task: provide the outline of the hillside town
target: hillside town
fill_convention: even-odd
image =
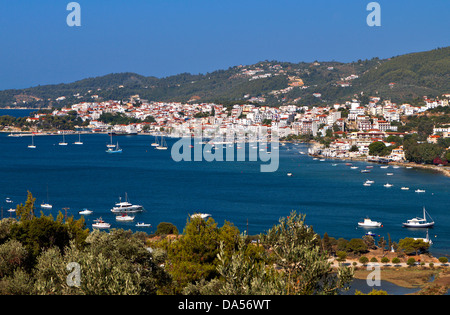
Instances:
[[[138,94],[132,97],[128,101],[85,102],[59,109],[55,109],[50,113],[37,113],[26,120],[36,126],[49,116],[62,117],[75,113],[84,123],[84,130],[90,132],[111,132],[131,135],[140,133],[155,134],[163,133],[175,137],[192,136],[195,129],[201,128],[204,134],[224,134],[230,131],[234,132],[255,133],[263,127],[267,128],[271,134],[277,134],[280,139],[303,139],[307,137],[313,139],[332,135],[333,141],[325,146],[315,146],[310,153],[335,158],[346,158],[369,157],[369,144],[377,141],[382,142],[388,147],[393,144],[385,140],[390,136],[404,137],[405,133],[398,130],[403,123],[401,117],[419,115],[433,108],[449,106],[450,94],[445,94],[440,98],[432,99],[424,97],[422,105],[396,104],[386,100],[381,101],[379,97],[370,97],[369,104],[361,104],[357,99],[341,104],[336,104],[319,107],[288,105],[272,107],[251,104],[228,106],[210,103],[180,103],[150,102],[140,99]],[[427,141],[434,144],[440,137],[448,138],[450,133],[450,126],[434,126],[433,133]],[[136,122],[125,124],[113,124],[101,121],[104,114],[120,115]],[[402,145],[393,149],[390,155],[383,159],[400,162],[406,160]]]

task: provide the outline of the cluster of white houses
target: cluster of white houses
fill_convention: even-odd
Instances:
[[[135,133],[144,132],[151,133],[163,131],[176,137],[193,135],[194,131],[201,128],[204,133],[217,134],[225,134],[231,130],[237,132],[254,133],[264,127],[277,134],[279,138],[302,135],[323,136],[332,132],[336,139],[328,148],[321,150],[321,154],[332,157],[352,157],[368,155],[368,146],[375,141],[383,141],[388,146],[392,145],[385,140],[390,135],[403,135],[397,131],[401,116],[418,114],[438,106],[448,106],[450,95],[446,94],[443,98],[433,100],[425,98],[422,106],[413,106],[409,104],[398,105],[387,101],[380,102],[379,98],[371,97],[369,104],[362,105],[356,100],[342,104],[311,108],[306,106],[288,105],[276,107],[262,106],[247,104],[228,107],[218,104],[207,103],[141,102],[136,107],[135,100],[140,100],[138,95],[132,97],[128,103],[114,101],[102,102],[86,102],[73,105],[69,108],[64,108],[52,111],[52,115],[59,116],[67,115],[71,111],[75,111],[82,120],[89,122],[89,127],[94,131],[107,131],[111,130],[129,133]],[[103,113],[123,114],[128,117],[137,119],[143,122],[126,125],[119,125],[111,126],[99,120]],[[431,142],[442,136],[449,137],[450,127],[439,127],[435,129],[435,137],[428,140]],[[389,159],[399,161],[404,159],[404,153],[401,147],[393,150]],[[45,119],[45,114],[37,114],[29,120]]]

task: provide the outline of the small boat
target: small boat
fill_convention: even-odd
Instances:
[[[337,164],[332,164],[332,166],[337,166]]]
[[[165,150],[169,149],[167,147],[166,141],[165,143],[164,137],[161,137],[161,144],[155,147],[158,150]]]
[[[134,216],[130,216],[125,214],[120,215],[122,216],[116,216],[116,220],[119,221],[127,222],[132,221],[136,218]]]
[[[112,154],[115,153],[122,153],[122,149],[120,148],[118,142],[117,145],[113,148],[114,147],[109,147],[107,151],[106,149],[106,153]]]
[[[111,227],[112,226],[101,219],[103,218],[100,218],[94,221],[96,222],[92,224],[93,229],[94,228],[103,229],[107,229]]]
[[[427,192],[424,190],[418,189],[414,191],[417,193],[423,193]]]
[[[28,145],[28,148],[35,149],[36,147],[36,145],[34,143],[34,135],[32,135],[32,144]]]
[[[423,209],[423,218],[421,218],[417,217],[409,220],[408,219],[406,223],[403,223],[404,228],[405,227],[414,228],[428,228],[433,227],[435,223],[431,217],[426,211],[425,206]],[[427,221],[426,215],[428,214],[429,218],[430,216],[431,221]]]
[[[376,234],[370,231],[369,231],[364,235],[375,237],[376,235]]]
[[[134,205],[128,202],[127,192],[125,195],[125,201],[123,202],[121,201],[121,197],[119,198],[119,202],[115,204],[115,205],[111,210],[111,212],[116,213],[131,213],[140,212],[144,211],[144,210],[143,206],[139,205]]]
[[[6,211],[10,212],[16,212],[16,209],[10,208],[10,209]]]
[[[7,203],[13,203],[13,202],[8,196],[5,201]]]
[[[371,186],[371,183],[366,182],[362,185],[365,186]]]
[[[393,176],[395,174],[391,173],[388,173],[385,175],[389,176]]]
[[[401,190],[409,190],[409,187],[401,187]]]
[[[83,142],[81,140],[81,135],[79,132],[79,140],[73,143],[76,145],[83,145]]]
[[[379,168],[386,169],[390,167],[387,165],[383,166],[379,166],[381,167]]]
[[[58,145],[62,146],[66,146],[69,144],[65,142],[65,136],[63,132],[63,140],[61,143],[60,141]]]
[[[191,218],[198,218],[205,219],[211,216],[210,214],[204,213],[196,213],[192,215],[191,214]]]
[[[373,166],[366,166],[367,169],[373,169]]]
[[[381,227],[382,225],[382,223],[380,222],[370,220],[372,219],[367,218],[362,222],[358,222],[358,226],[365,227]]]
[[[394,185],[388,183],[383,186],[388,188],[393,186]]]
[[[360,167],[355,166],[351,166],[351,169],[358,169]]]
[[[138,224],[137,222],[136,227],[150,227],[151,225],[152,224],[148,224],[141,222],[139,223]]]
[[[156,135],[155,137],[155,142],[150,145],[153,147],[158,147],[159,145]]]
[[[294,175],[291,173],[287,173],[287,174],[288,177],[292,177]]]
[[[49,203],[49,198],[48,189],[48,185],[47,188],[47,203],[45,203],[41,204],[41,208],[46,209],[52,209],[52,205],[50,204]]]
[[[372,180],[366,180],[366,182],[364,183],[372,184],[375,182]]]
[[[361,173],[369,173],[372,171],[368,170],[361,170]]]
[[[89,215],[93,213],[93,211],[89,210],[85,208],[86,209],[84,209],[81,211],[79,211],[79,214],[84,215]]]

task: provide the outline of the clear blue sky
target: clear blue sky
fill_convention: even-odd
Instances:
[[[387,0],[377,1],[381,6],[382,26],[370,28],[366,23],[366,7],[370,0],[306,0],[82,0],[77,1],[81,6],[81,27],[70,28],[66,23],[68,0],[1,0],[0,5],[0,89],[19,88],[48,84],[66,83],[89,77],[121,72],[134,72],[148,76],[162,77],[184,72],[204,73],[241,64],[252,64],[262,60],[273,60],[294,62],[309,61],[341,61],[345,62],[375,57],[386,58],[406,53],[429,50],[450,45],[450,0]]]

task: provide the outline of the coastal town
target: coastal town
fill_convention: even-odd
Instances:
[[[444,94],[440,97],[432,99],[424,96],[422,104],[416,105],[406,104],[397,104],[379,97],[369,97],[366,105],[355,98],[351,101],[318,107],[287,105],[276,107],[263,106],[256,103],[228,106],[211,103],[150,102],[135,95],[129,98],[128,102],[118,101],[82,102],[58,109],[37,112],[26,119],[27,129],[36,134],[46,134],[41,125],[50,117],[76,117],[81,126],[75,126],[78,131],[93,133],[109,132],[128,135],[145,134],[163,134],[174,137],[193,136],[195,131],[200,129],[205,134],[224,135],[228,132],[250,134],[259,132],[263,127],[271,134],[276,134],[280,140],[295,140],[312,142],[314,144],[310,149],[310,154],[325,157],[347,159],[365,159],[370,161],[407,162],[403,146],[389,140],[393,137],[402,138],[410,134],[417,133],[417,130],[404,131],[405,118],[423,115],[429,111],[438,108],[444,109],[449,107],[450,94]],[[450,138],[450,124],[433,125],[426,139],[426,143],[436,143],[441,139]],[[383,157],[371,155],[369,146],[378,141],[390,150]],[[23,132],[22,128],[4,126],[3,131],[12,133]],[[114,117],[121,117],[120,121],[114,121]],[[57,132],[76,132],[60,130]]]

